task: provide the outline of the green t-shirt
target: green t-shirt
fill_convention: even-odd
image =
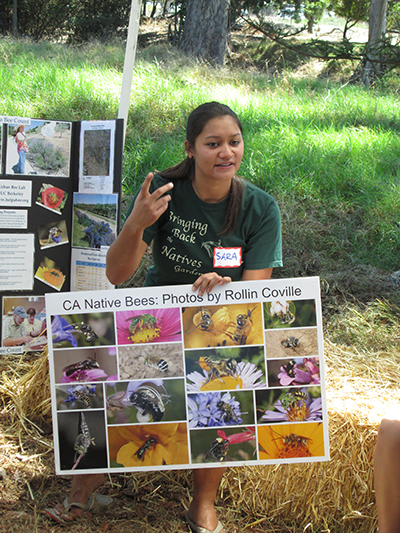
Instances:
[[[168,194],[172,195],[168,208],[158,220],[144,231],[143,240],[149,245],[153,240],[153,253],[154,265],[149,269],[145,282],[146,286],[191,284],[202,274],[215,271],[222,276],[230,276],[233,281],[240,281],[244,269],[253,270],[282,266],[281,222],[279,209],[274,198],[251,183],[245,182],[242,205],[235,230],[231,235],[219,234],[224,223],[228,200],[226,199],[218,203],[207,203],[197,197],[190,180],[173,180],[174,187]],[[150,192],[171,181],[156,175],[151,184]],[[221,264],[230,266],[219,267]]]

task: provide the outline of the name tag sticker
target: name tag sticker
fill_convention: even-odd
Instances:
[[[214,250],[213,264],[214,268],[232,268],[239,267],[242,262],[242,247],[237,247],[231,248],[215,247]]]

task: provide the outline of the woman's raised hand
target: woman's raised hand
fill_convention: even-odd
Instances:
[[[201,275],[194,283],[192,287],[193,291],[198,290],[199,295],[202,296],[205,292],[209,292],[217,285],[223,285],[232,281],[230,277],[226,276],[221,276],[215,272],[206,273]]]
[[[153,173],[149,173],[146,177],[143,183],[136,199],[131,213],[127,221],[128,224],[134,224],[144,230],[158,220],[158,219],[166,210],[171,197],[167,192],[173,188],[173,183],[168,183],[158,188],[152,193],[149,192],[150,187],[153,177]]]

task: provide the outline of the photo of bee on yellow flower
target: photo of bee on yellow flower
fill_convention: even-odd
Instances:
[[[168,423],[166,424],[152,424],[136,426],[114,426],[108,427],[109,457],[111,467],[123,467],[128,468],[149,467],[154,466],[187,464],[189,460],[188,454],[187,423]]]
[[[187,387],[187,392],[197,392],[217,390],[228,390],[262,388],[266,387],[265,376],[265,367],[264,350],[262,346],[243,346],[243,347],[196,350],[185,351]]]
[[[292,459],[316,457],[321,457],[325,456],[323,427],[323,423],[300,423],[296,424],[284,424],[276,426],[258,426],[258,444],[260,460]]]
[[[236,304],[224,306],[215,306],[184,308],[182,314],[185,348],[192,348],[247,345],[263,344],[263,326],[261,304],[254,303],[250,304]]]

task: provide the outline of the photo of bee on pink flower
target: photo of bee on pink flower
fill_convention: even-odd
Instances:
[[[242,462],[251,462],[257,459],[256,452],[255,429],[253,425],[246,427],[239,427],[223,430],[219,429],[191,430],[190,434],[192,463],[224,463],[237,461]]]
[[[153,309],[136,311],[132,310],[116,312],[117,334],[117,340],[119,345],[124,345],[155,342],[177,342],[182,340],[181,331],[180,308],[169,308],[167,309]]]
[[[184,421],[180,423],[154,424],[148,424],[136,426],[108,426],[108,443],[110,467],[125,468],[151,467],[154,466],[160,467],[164,465],[184,465],[189,463],[187,433],[187,425]]]
[[[58,315],[52,316],[51,323],[51,333],[53,341],[53,348],[100,346],[115,345],[115,334],[113,313],[108,312],[102,313],[91,313],[67,315]]]
[[[264,350],[262,346],[210,349],[198,350],[191,350],[185,351],[187,387],[188,392],[197,392],[217,390],[227,390],[261,388],[266,387],[265,378],[265,369]]]
[[[318,385],[320,384],[320,380],[319,357],[311,357],[309,358],[301,358],[285,359],[269,360],[267,364],[268,382],[270,387],[281,386],[295,386]]]
[[[101,381],[114,380],[118,379],[117,372],[116,347],[94,347],[96,348],[79,349],[75,350],[65,349],[56,350],[54,353],[54,359],[55,381],[58,383],[89,383],[97,381]]]
[[[282,300],[278,301],[266,302],[263,304],[264,310],[264,329],[288,328],[292,328],[316,326],[316,315],[315,300],[301,300],[289,301]]]
[[[243,425],[247,425],[254,424],[254,414],[253,391],[235,391],[233,392],[212,392],[193,394],[188,394],[188,413],[189,427],[192,428]]]
[[[57,410],[61,411],[66,410],[89,409],[104,408],[103,389],[102,384],[90,383],[71,383],[64,385],[58,385],[56,388],[56,400]]]
[[[223,306],[213,306],[184,308],[182,315],[184,335],[184,343],[186,348],[192,348],[247,345],[258,344],[263,344],[263,333],[261,304],[238,304]]]
[[[298,422],[322,420],[322,406],[321,391],[320,387],[315,386],[313,387],[274,389],[256,391],[256,402],[258,423]]]
[[[181,421],[186,419],[186,408],[184,382],[182,379],[173,379],[169,380],[155,379],[156,380],[122,382],[106,384],[106,399],[108,424],[127,424],[173,421]]]

